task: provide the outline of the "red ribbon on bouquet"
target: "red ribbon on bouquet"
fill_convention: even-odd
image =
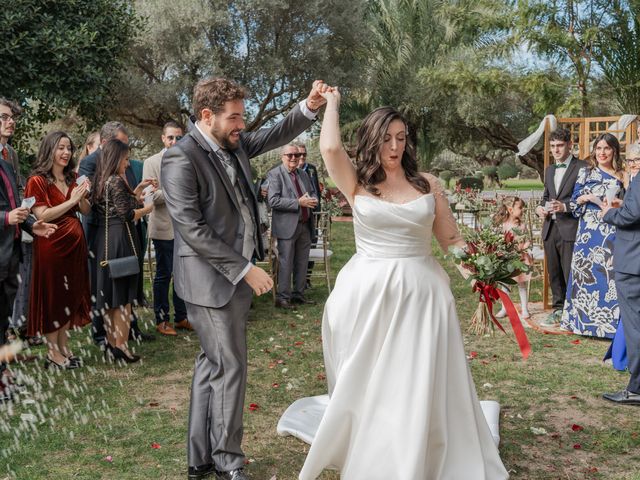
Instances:
[[[480,292],[480,301],[487,304],[491,320],[502,332],[506,334],[505,330],[501,324],[493,314],[493,301],[500,299],[505,308],[522,355],[523,359],[526,360],[531,352],[531,347],[523,326],[513,303],[507,293],[498,289],[494,286],[477,281],[473,287],[473,292]]]

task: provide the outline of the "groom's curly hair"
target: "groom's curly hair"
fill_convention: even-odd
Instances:
[[[408,123],[399,111],[392,107],[387,106],[376,109],[366,117],[357,132],[356,169],[358,184],[375,196],[381,196],[377,186],[387,178],[380,157],[380,151],[384,142],[384,138],[392,121],[399,120],[403,122],[407,131],[405,150],[402,155],[401,163],[407,180],[421,193],[426,194],[430,192],[430,186],[428,182],[419,172],[416,158],[415,145],[408,131]]]
[[[193,101],[193,108],[197,119],[201,121],[202,111],[204,108],[208,108],[215,114],[219,113],[224,110],[224,104],[229,101],[242,100],[247,96],[247,90],[238,84],[230,80],[220,77],[204,79],[198,82],[194,88]]]

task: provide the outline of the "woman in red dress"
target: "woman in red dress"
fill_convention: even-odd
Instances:
[[[25,197],[36,197],[32,211],[39,220],[59,225],[57,231],[48,238],[36,237],[33,244],[33,266],[29,310],[28,335],[45,335],[48,351],[45,366],[66,369],[79,367],[82,361],[73,355],[68,348],[68,328],[84,326],[90,322],[90,291],[88,269],[88,254],[82,226],[76,213],[89,214],[91,207],[87,197],[91,183],[87,180],[78,185],[76,181],[75,164],[73,160],[74,144],[65,132],[52,132],[45,137],[41,144],[31,177],[27,181]]]

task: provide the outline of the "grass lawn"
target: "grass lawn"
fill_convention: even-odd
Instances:
[[[124,367],[105,364],[85,331],[72,335],[76,353],[85,357],[87,365],[83,369],[53,374],[43,369],[41,360],[14,366],[13,371],[22,373],[30,391],[11,406],[0,407],[0,479],[182,479],[186,477],[186,433],[190,382],[195,354],[199,348],[195,334],[182,334],[135,347],[143,357],[142,363]],[[607,342],[564,335],[544,335],[528,330],[534,353],[526,363],[520,360],[515,343],[505,336],[465,338],[465,351],[478,353],[469,361],[480,399],[494,399],[502,404],[500,453],[513,479],[539,480],[552,479],[640,479],[640,411],[635,407],[619,407],[600,400],[600,393],[624,388],[629,376],[601,363]],[[280,415],[290,403],[301,397],[325,393],[325,381],[321,349],[320,324],[326,288],[317,283],[309,294],[319,305],[304,307],[296,313],[273,309],[270,296],[255,299],[248,330],[249,354],[249,381],[246,399],[244,448],[249,462],[246,470],[256,480],[295,480],[309,448],[297,439],[278,437],[275,430]],[[354,251],[351,223],[335,223],[333,229],[334,271],[344,264]],[[448,261],[443,262],[451,277],[464,329],[478,301]],[[338,480],[337,473],[327,472],[320,478]],[[41,347],[33,353],[44,354]],[[143,317],[152,320],[149,311]]]
[[[544,186],[542,182],[543,181],[531,179],[517,179],[510,179],[503,181],[500,189],[517,190],[543,190]]]

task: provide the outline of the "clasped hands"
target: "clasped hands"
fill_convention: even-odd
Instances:
[[[57,230],[58,226],[55,224],[46,223],[41,220],[37,220],[31,227],[33,234],[39,236],[47,238]],[[28,217],[30,213],[29,209],[25,207],[19,207],[9,211],[8,220],[9,225],[17,225],[23,223]]]
[[[306,191],[305,194],[298,199],[299,204],[301,207],[314,208],[318,205],[318,200],[314,197],[309,196],[309,195]]]

